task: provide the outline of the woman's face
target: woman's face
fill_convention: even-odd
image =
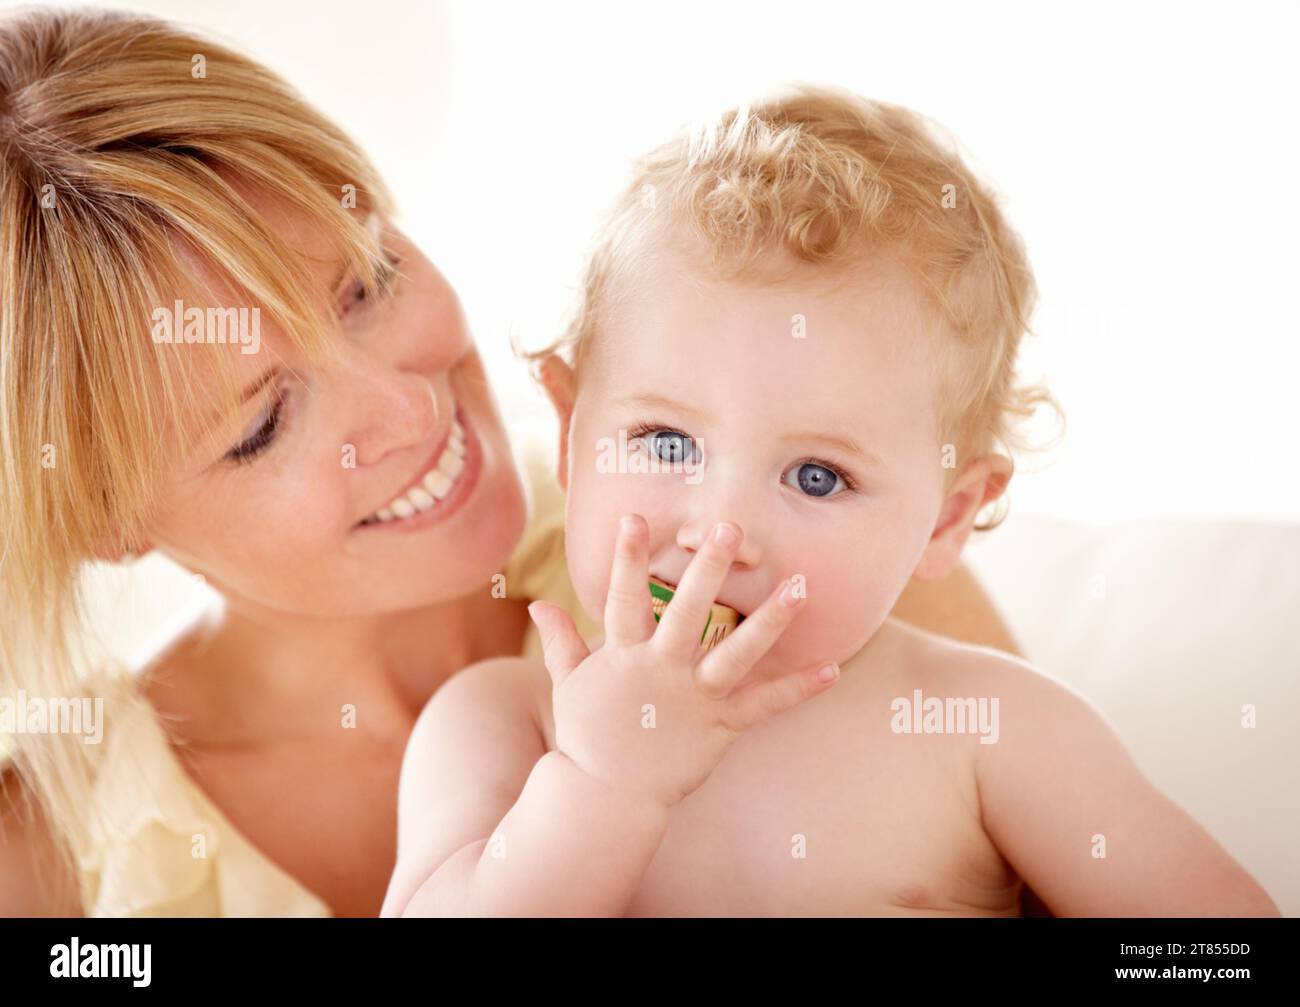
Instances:
[[[151,524],[152,543],[232,599],[283,611],[322,616],[354,615],[415,608],[489,588],[522,534],[525,518],[524,492],[485,376],[455,293],[435,267],[401,232],[374,216],[368,222],[378,233],[393,271],[387,291],[368,298],[356,276],[344,276],[325,236],[279,206],[261,201],[273,227],[307,256],[339,316],[345,338],[338,361],[314,368],[263,312],[259,352],[243,354],[238,345],[175,345],[173,352],[231,352],[242,389],[257,389],[215,437],[169,468]],[[221,291],[223,282],[201,262],[192,263],[212,291]],[[214,293],[210,305],[240,305]]]

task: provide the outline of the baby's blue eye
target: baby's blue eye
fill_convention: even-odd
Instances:
[[[838,486],[844,487],[842,478],[835,472],[824,466],[810,462],[805,462],[790,470],[795,473],[798,487],[806,494],[813,497],[823,497],[833,494]]]
[[[683,464],[689,460],[687,454],[694,455],[694,439],[688,435],[668,430],[659,430],[647,434],[647,440],[652,451],[662,461],[674,464]]]

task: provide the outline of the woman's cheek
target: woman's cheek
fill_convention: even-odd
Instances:
[[[357,512],[363,498],[361,484],[351,482],[360,469],[343,466],[341,459],[336,465],[326,462],[287,473],[263,494],[260,502],[263,513],[276,513],[277,521],[267,523],[278,537],[284,539],[290,548],[328,549],[331,553],[337,551],[339,539],[348,534],[363,516]]]

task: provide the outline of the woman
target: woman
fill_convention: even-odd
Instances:
[[[0,914],[376,915],[394,863],[396,782],[407,735],[425,701],[452,673],[480,659],[537,649],[525,604],[544,595],[580,613],[564,573],[558,490],[538,460],[525,490],[453,290],[392,223],[392,198],[357,147],[266,69],[223,47],[157,20],[116,13],[25,11],[0,25],[0,435],[3,439],[3,695],[103,698],[104,742],[93,746],[73,732],[17,734],[0,797]],[[113,560],[157,548],[221,592],[225,609],[188,628],[137,676],[83,668],[75,587],[84,561]],[[904,594],[894,614],[933,631],[1014,651],[1014,644],[976,583],[967,572]],[[418,516],[399,520],[388,505],[435,465],[447,475]],[[254,310],[254,324],[221,328],[239,309]]]

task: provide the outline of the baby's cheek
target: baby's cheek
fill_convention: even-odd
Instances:
[[[626,485],[628,477],[590,471],[580,472],[575,467],[569,493],[566,520],[566,549],[569,574],[578,598],[589,617],[599,622],[603,621],[603,612],[621,517],[626,514],[645,513],[645,508],[640,506],[634,488]]]
[[[579,496],[570,492],[565,534],[568,573],[579,601],[589,616],[599,621],[609,577],[609,569],[613,553],[612,546],[604,541],[608,537],[603,533],[600,517],[592,508],[575,502],[590,499],[585,495]]]
[[[797,552],[770,558],[782,577],[794,577],[796,586],[804,592],[803,608],[772,652],[789,667],[825,659],[844,661],[861,649],[887,615],[890,573],[885,557],[876,553],[874,537],[855,535],[851,529],[841,529],[834,535],[822,535],[818,529],[793,539],[786,544],[797,547]]]
[[[776,649],[787,663],[801,666],[809,662],[828,659],[844,662],[864,646],[888,614],[888,598],[881,585],[869,580],[849,580],[810,585],[804,609],[782,637]]]

